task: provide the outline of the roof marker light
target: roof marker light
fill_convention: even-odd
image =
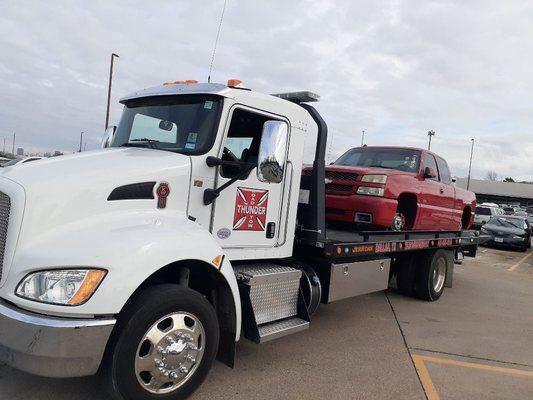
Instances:
[[[235,87],[239,86],[242,82],[241,80],[235,79],[231,79],[227,81],[227,86],[230,87]]]

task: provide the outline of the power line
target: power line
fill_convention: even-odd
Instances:
[[[224,0],[223,8],[222,11],[220,19],[217,33],[212,54],[209,70],[207,82],[210,83],[212,70],[213,68],[214,62],[217,46],[219,39],[225,11],[227,0]]]

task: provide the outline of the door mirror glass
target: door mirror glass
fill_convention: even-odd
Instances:
[[[438,176],[437,175],[436,171],[432,168],[430,167],[426,167],[424,170],[424,178],[427,179],[434,179]]]
[[[277,183],[281,182],[283,177],[286,159],[286,151],[288,131],[288,127],[286,123],[281,121],[275,121],[272,120],[264,122],[257,164],[257,176],[260,181],[265,182]]]
[[[117,126],[109,126],[105,131],[101,140],[101,148],[106,148],[111,146],[116,130]]]

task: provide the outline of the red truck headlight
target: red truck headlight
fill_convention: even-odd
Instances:
[[[387,175],[369,174],[368,175],[364,175],[361,180],[363,182],[372,183],[385,184],[387,180]]]
[[[384,188],[371,187],[367,187],[361,186],[357,189],[357,194],[375,196],[384,196]]]

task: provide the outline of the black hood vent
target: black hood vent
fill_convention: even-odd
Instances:
[[[144,182],[140,183],[130,184],[115,188],[108,197],[107,201],[122,200],[145,199],[154,199],[153,190],[156,182]]]

